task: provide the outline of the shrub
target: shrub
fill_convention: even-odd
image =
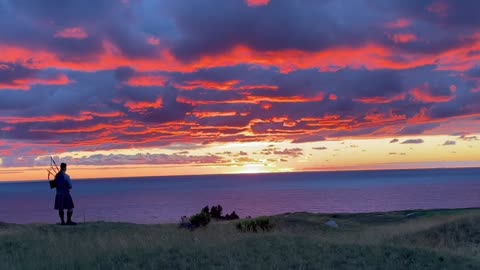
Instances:
[[[263,230],[261,231],[271,231],[269,230],[273,229],[273,224],[271,223],[269,218],[265,217],[259,217],[261,218],[257,218],[256,221],[257,225]]]
[[[202,226],[206,226],[211,220],[212,217],[218,220],[224,220],[222,219],[229,220],[237,219],[240,217],[233,211],[230,215],[222,216],[223,209],[221,205],[213,206],[210,209],[208,205],[203,207],[200,213],[194,215],[189,218],[185,216],[182,217],[180,222],[179,227],[184,228],[194,229]]]
[[[244,220],[236,224],[236,227],[239,231],[244,232],[258,232],[257,227],[260,228],[263,232],[267,231],[271,231],[273,228],[273,224],[268,217],[260,217],[252,220]]]
[[[210,221],[210,216],[209,214],[202,211],[201,213],[197,214],[194,215],[190,217],[190,221],[191,225],[195,228],[197,228],[201,226],[207,226]]]
[[[232,220],[239,219],[239,217],[235,212],[234,210],[231,214],[229,214],[225,215],[225,219],[228,220]]]

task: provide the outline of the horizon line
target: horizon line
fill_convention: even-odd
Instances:
[[[272,172],[268,171],[258,172],[249,172],[243,173],[235,172],[217,173],[195,174],[188,174],[180,175],[182,174],[161,175],[139,176],[138,177],[132,176],[109,177],[87,178],[74,178],[74,181],[90,181],[101,180],[103,181],[114,180],[112,181],[119,180],[135,178],[142,179],[148,178],[167,177],[178,177],[201,176],[211,176],[234,175],[252,175],[275,174],[285,174],[308,173],[322,173],[361,172],[384,171],[407,171],[430,170],[445,170],[468,169],[480,169],[480,166],[469,166],[463,167],[460,166],[456,167],[431,167],[409,168],[396,168],[374,169],[353,169],[321,170],[312,170],[290,171],[282,171]],[[50,181],[47,179],[32,179],[28,180],[0,180],[0,184],[5,183],[22,183],[37,182]]]

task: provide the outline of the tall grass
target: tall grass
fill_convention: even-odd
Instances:
[[[0,270],[19,269],[360,269],[480,269],[480,258],[478,250],[480,211],[472,209],[451,212],[433,211],[423,211],[413,217],[407,217],[405,212],[355,215],[317,215],[305,213],[288,214],[270,217],[275,226],[270,233],[247,233],[238,231],[235,225],[239,222],[212,222],[206,227],[192,231],[180,229],[175,224],[151,225],[100,222],[83,224],[73,227],[50,225],[18,225],[0,224]],[[324,225],[331,218],[340,225],[337,229]]]

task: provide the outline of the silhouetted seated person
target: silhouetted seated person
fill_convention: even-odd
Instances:
[[[73,210],[74,206],[73,200],[70,194],[70,190],[72,189],[72,183],[70,179],[69,175],[66,174],[67,167],[67,163],[61,163],[61,170],[55,175],[56,191],[55,204],[54,209],[59,210],[59,216],[61,220],[61,225],[76,225],[76,223],[72,221]],[[64,209],[68,210],[67,211],[67,222],[65,222],[64,217]]]

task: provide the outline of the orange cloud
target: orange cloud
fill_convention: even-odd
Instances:
[[[198,118],[202,118],[219,117],[223,117],[236,116],[237,114],[238,113],[234,111],[226,112],[207,112],[195,111],[191,113],[191,114]]]
[[[129,101],[124,104],[124,108],[125,106],[129,111],[134,112],[142,113],[149,109],[158,109],[162,108],[162,99],[160,98],[153,102],[137,102]]]
[[[220,91],[237,90],[243,90],[241,91],[258,89],[265,90],[278,90],[278,86],[261,84],[259,85],[243,85],[237,86],[241,82],[238,80],[233,80],[221,82],[212,81],[198,80],[194,81],[188,81],[181,84],[174,84],[174,88],[175,87],[182,90],[193,90],[199,88],[216,90]]]
[[[352,100],[355,102],[357,102],[369,104],[383,104],[390,103],[394,101],[404,100],[406,96],[406,94],[404,93],[399,95],[391,97],[368,97],[356,98]]]
[[[235,89],[242,90],[253,90],[257,89],[266,90],[278,90],[278,86],[272,85],[266,85],[263,84],[259,85],[244,85],[236,87]]]
[[[201,100],[191,100],[181,96],[177,97],[177,102],[185,103],[193,105],[200,105],[223,104],[261,104],[262,108],[267,110],[272,107],[264,103],[297,103],[316,102],[324,100],[324,93],[320,93],[313,97],[289,96],[276,96],[272,97],[266,96],[262,96],[246,95],[244,99],[237,99],[216,101],[208,100],[209,101]]]
[[[397,60],[398,52],[393,48],[386,47],[373,43],[367,43],[360,47],[338,47],[316,52],[303,51],[294,49],[288,49],[277,51],[257,51],[240,44],[223,53],[201,56],[197,60],[186,63],[176,59],[169,49],[158,46],[157,51],[158,57],[146,58],[129,58],[123,55],[119,49],[110,42],[104,41],[103,45],[104,51],[95,57],[72,60],[62,58],[51,52],[39,50],[32,51],[22,48],[0,45],[0,61],[9,62],[23,62],[27,67],[41,69],[49,68],[66,69],[91,72],[101,70],[112,70],[122,66],[133,66],[139,72],[163,71],[172,72],[192,72],[202,69],[233,66],[241,64],[254,65],[264,67],[276,67],[284,74],[295,70],[316,68],[322,71],[335,71],[339,67],[366,68],[370,70],[381,69],[406,69],[435,64],[438,70],[446,70],[465,71],[477,65],[480,60],[480,55],[470,56],[469,52],[473,50],[480,50],[480,33],[471,37],[475,42],[434,55],[427,54],[423,55],[403,53],[401,60]]]
[[[165,77],[157,75],[140,75],[138,76],[134,76],[128,79],[127,84],[131,86],[138,87],[144,87],[155,86],[162,87],[165,85],[166,79]]]
[[[250,7],[256,7],[260,6],[269,5],[267,4],[271,1],[269,0],[245,0],[246,4]]]
[[[88,37],[88,35],[86,31],[81,27],[74,27],[72,28],[66,28],[54,34],[55,39],[56,38],[75,39],[84,39]]]
[[[196,80],[194,81],[188,81],[183,84],[175,84],[174,86],[179,89],[184,90],[193,90],[197,88],[212,89],[222,91],[228,90],[232,90],[233,86],[237,85],[240,81],[238,80],[233,80],[222,82],[208,81],[200,80]]]
[[[264,110],[268,110],[272,108],[272,104],[270,103],[263,103],[261,106],[262,109]]]
[[[352,125],[354,121],[353,117],[347,117],[341,118],[340,115],[326,115],[322,117],[308,117],[299,119],[298,122],[305,123],[306,127],[314,127],[316,131],[321,130],[350,130]]]
[[[359,124],[360,126],[365,127],[366,125],[371,126],[371,123],[375,124],[376,125],[381,125],[387,123],[400,121],[408,119],[407,118],[405,114],[396,114],[392,112],[394,111],[390,111],[388,115],[386,115],[379,113],[367,113],[364,117],[364,119],[370,123],[363,123]]]
[[[4,89],[25,90],[29,90],[32,84],[33,85],[66,85],[70,83],[72,83],[71,82],[66,75],[62,74],[52,78],[45,79],[41,78],[33,78],[21,79],[15,80],[10,83],[0,83],[0,89]]]

